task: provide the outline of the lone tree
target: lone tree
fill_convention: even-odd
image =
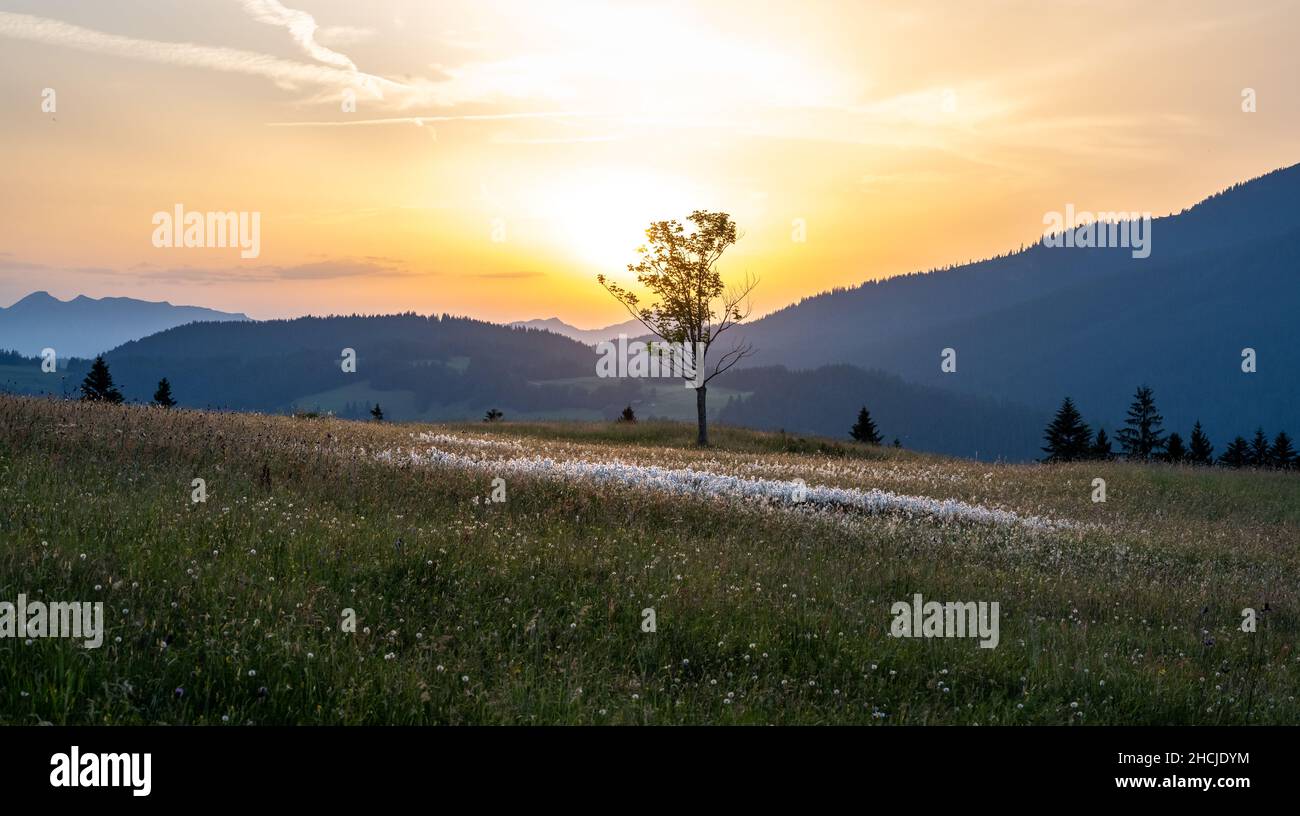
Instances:
[[[170,384],[167,378],[163,377],[159,382],[152,401],[154,405],[166,408],[174,407],[177,404],[172,395]]]
[[[1279,431],[1275,438],[1269,453],[1270,460],[1275,468],[1288,469],[1297,466],[1297,454],[1288,435],[1283,431]]]
[[[1045,462],[1068,462],[1087,458],[1091,447],[1092,434],[1090,429],[1075,406],[1071,398],[1067,396],[1050,424],[1045,431],[1045,439],[1047,443],[1042,449],[1047,455]]]
[[[619,422],[633,424],[637,422],[634,410],[629,404],[623,410],[617,420]]]
[[[1189,463],[1197,465],[1208,466],[1214,464],[1213,453],[1213,448],[1198,419],[1194,425],[1190,439],[1190,445],[1187,457]]]
[[[850,437],[856,441],[876,445],[881,444],[882,438],[867,409],[863,406],[860,410],[856,422],[850,430]]]
[[[381,422],[384,420],[384,414],[379,403],[376,403],[372,409],[370,409],[370,413],[374,421]]]
[[[1127,458],[1133,459],[1148,460],[1162,451],[1166,444],[1162,428],[1163,418],[1155,407],[1152,389],[1146,386],[1140,386],[1137,391],[1133,402],[1128,410],[1125,425],[1118,433],[1118,438]]]
[[[1094,442],[1093,442],[1089,451],[1089,458],[1104,461],[1109,461],[1114,459],[1114,454],[1112,448],[1111,442],[1104,429],[1099,428]]]
[[[499,409],[492,408],[485,413],[484,422],[495,422],[499,421],[503,418],[503,414]]]
[[[107,365],[101,355],[96,357],[89,372],[84,379],[81,385],[81,400],[86,401],[99,401],[117,404],[123,402],[123,396],[114,385]]]
[[[748,297],[758,282],[747,275],[737,287],[725,287],[717,265],[724,251],[737,241],[736,226],[727,213],[696,210],[687,219],[695,228],[689,232],[677,220],[655,221],[646,229],[647,243],[637,249],[641,261],[627,266],[656,302],[646,306],[638,295],[598,274],[597,281],[652,333],[670,345],[666,353],[678,356],[682,375],[696,391],[698,432],[697,445],[708,446],[706,395],[708,382],[753,352],[753,346],[741,342],[717,357],[710,372],[706,360],[718,338],[749,315]]]
[[[1175,464],[1183,463],[1188,458],[1188,453],[1180,435],[1175,432],[1170,434],[1166,446],[1164,456],[1165,460],[1170,463]]]

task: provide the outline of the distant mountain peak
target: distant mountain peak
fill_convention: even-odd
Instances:
[[[42,303],[55,302],[60,302],[48,292],[44,290],[39,290],[33,292],[17,301],[13,305]],[[0,307],[0,311],[4,311],[4,307]]]
[[[507,325],[513,327],[547,331],[558,334],[588,345],[593,345],[602,341],[614,339],[623,334],[633,337],[645,336],[648,332],[640,322],[634,319],[601,328],[585,330],[573,326],[556,317],[518,321]]]
[[[39,355],[44,348],[53,348],[60,357],[90,357],[157,332],[198,321],[245,321],[250,318],[241,313],[232,313],[194,306],[176,306],[166,302],[148,301],[125,297],[94,298],[82,294],[65,301],[41,290],[33,292],[6,308],[0,306],[0,349],[17,351],[28,356]]]

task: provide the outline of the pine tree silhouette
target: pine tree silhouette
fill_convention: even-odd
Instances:
[[[1165,460],[1171,463],[1176,464],[1184,462],[1187,457],[1187,451],[1179,434],[1175,432],[1170,434],[1166,446],[1164,457]]]
[[[863,406],[860,410],[857,420],[851,429],[850,436],[856,441],[876,445],[881,444],[882,438],[867,409]]]
[[[384,414],[381,408],[380,404],[376,403],[370,411],[370,413],[374,421],[381,422],[384,420]]]
[[[487,411],[483,421],[488,422],[496,422],[501,420],[504,415],[500,410],[493,408]]]
[[[123,396],[114,386],[108,366],[101,355],[96,357],[90,370],[81,384],[81,400],[86,401],[101,401],[117,404],[123,402]]]
[[[1251,450],[1249,444],[1242,436],[1236,436],[1220,457],[1219,462],[1224,466],[1236,468],[1246,467],[1249,463]]]
[[[1258,428],[1255,436],[1250,445],[1247,463],[1250,467],[1262,468],[1269,467],[1271,463],[1269,442],[1262,428]]]
[[[1111,442],[1104,429],[1099,428],[1095,440],[1091,446],[1089,453],[1090,458],[1098,460],[1107,461],[1114,459],[1114,454],[1112,448]]]
[[[153,404],[160,407],[169,408],[175,406],[176,402],[173,397],[168,379],[165,377],[159,381],[157,389],[153,397]]]
[[[637,419],[634,410],[629,404],[623,410],[617,420],[618,422],[629,423],[636,423]]]
[[[1269,453],[1270,460],[1275,468],[1289,469],[1297,466],[1297,454],[1288,435],[1283,431],[1279,431],[1275,438]]]
[[[1189,452],[1187,457],[1188,463],[1207,466],[1213,464],[1213,448],[1198,419],[1194,425],[1191,436]]]
[[[1131,459],[1148,460],[1162,451],[1166,444],[1162,428],[1163,420],[1154,403],[1152,388],[1142,386],[1137,389],[1133,403],[1129,407],[1124,428],[1119,431],[1118,438],[1126,457]]]
[[[1044,462],[1067,462],[1087,458],[1091,445],[1091,430],[1084,420],[1071,399],[1067,395],[1051,424],[1045,429],[1045,439],[1048,444],[1041,449],[1047,454]]]

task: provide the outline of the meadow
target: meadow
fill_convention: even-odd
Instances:
[[[694,426],[669,422],[395,424],[105,405],[0,395],[0,599],[103,601],[108,632],[99,650],[64,639],[0,640],[0,723],[397,724],[838,724],[1290,724],[1300,719],[1297,597],[1300,579],[1300,475],[1122,463],[988,464],[830,440],[716,427],[711,449],[693,448]],[[916,593],[938,600],[1000,602],[1000,645],[984,650],[971,639],[892,639],[890,606]],[[1246,607],[1257,610],[1257,631],[1240,630]],[[1106,502],[1092,501],[1097,477],[1106,480]],[[193,501],[194,479],[204,480],[205,501]],[[656,630],[642,630],[651,608]]]

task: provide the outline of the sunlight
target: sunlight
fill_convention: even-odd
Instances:
[[[611,171],[589,171],[559,179],[533,190],[530,196],[530,208],[541,221],[550,225],[550,232],[564,254],[593,271],[630,278],[626,265],[637,261],[636,249],[644,243],[646,229],[651,221],[674,218],[684,219],[692,209],[703,206],[692,184],[678,179],[637,171],[620,169]]]

